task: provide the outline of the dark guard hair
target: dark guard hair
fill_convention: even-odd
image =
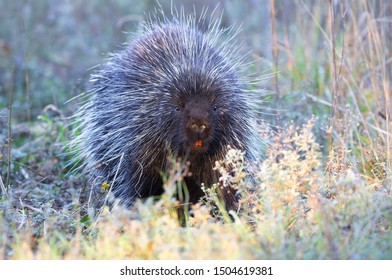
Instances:
[[[189,202],[195,203],[204,195],[200,187],[203,182],[207,187],[219,180],[213,168],[216,161],[224,159],[228,146],[245,151],[248,161],[257,156],[258,138],[255,128],[256,113],[259,99],[255,91],[249,89],[250,81],[245,74],[246,66],[240,54],[239,46],[230,30],[219,30],[220,21],[207,21],[205,13],[197,20],[194,14],[186,16],[182,13],[178,18],[147,21],[143,32],[121,52],[112,54],[107,62],[91,76],[90,100],[76,114],[81,123],[79,127],[80,134],[74,141],[79,150],[78,154],[84,163],[84,170],[90,174],[91,181],[98,187],[104,182],[111,184],[111,190],[124,206],[131,206],[136,199],[162,194],[163,190],[161,172],[166,170],[171,156],[186,158],[190,163],[191,176],[184,178],[189,194]],[[236,200],[233,192],[229,191],[222,195],[228,208],[234,208]]]

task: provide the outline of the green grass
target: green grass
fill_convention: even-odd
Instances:
[[[119,1],[110,6],[75,1],[54,6],[45,1],[26,4],[23,10],[14,0],[0,3],[0,11],[17,11],[16,18],[4,13],[0,30],[0,185],[2,192],[0,204],[0,258],[9,259],[392,259],[392,215],[391,74],[392,41],[389,19],[392,7],[385,1],[343,1],[332,8],[327,1],[276,1],[276,29],[270,29],[271,21],[265,1],[227,1],[218,8],[225,10],[223,22],[227,25],[244,20],[243,31],[238,34],[254,58],[265,57],[252,65],[252,70],[262,73],[271,68],[278,69],[279,96],[273,78],[265,83],[265,109],[271,108],[273,113],[263,115],[264,121],[272,126],[261,133],[270,143],[265,149],[265,158],[251,165],[244,164],[240,151],[230,151],[226,160],[216,165],[225,183],[237,189],[242,194],[240,211],[227,213],[213,191],[216,185],[208,189],[203,203],[193,206],[184,226],[178,226],[178,205],[174,193],[183,176],[177,163],[165,176],[165,193],[162,198],[139,201],[133,209],[125,210],[118,206],[96,210],[94,201],[89,198],[90,186],[83,174],[68,171],[72,153],[64,153],[63,147],[70,139],[72,126],[68,117],[77,109],[79,99],[63,103],[84,90],[90,67],[103,61],[106,52],[118,49],[121,42],[129,38],[120,31],[137,30],[143,10],[152,10],[148,1],[131,10],[127,1]],[[256,187],[249,187],[248,175],[254,176]],[[276,32],[277,41],[273,45],[271,33]],[[271,55],[275,47],[278,51],[276,56]],[[9,107],[13,116],[9,121]]]

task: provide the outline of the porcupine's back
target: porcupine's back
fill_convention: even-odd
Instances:
[[[185,179],[191,202],[196,202],[203,195],[199,185],[204,182],[207,186],[217,181],[213,169],[214,163],[225,156],[228,146],[246,151],[248,158],[253,156],[255,148],[254,141],[257,137],[253,126],[255,116],[252,104],[256,102],[254,93],[247,89],[247,81],[243,75],[244,69],[238,48],[232,38],[224,39],[229,33],[218,29],[219,22],[211,22],[203,32],[199,30],[194,16],[182,17],[178,20],[149,21],[146,25],[145,31],[122,51],[114,54],[91,78],[90,101],[79,110],[81,136],[77,140],[81,145],[82,155],[86,163],[86,169],[91,175],[91,180],[98,185],[107,182],[112,185],[112,191],[124,205],[131,205],[137,197],[145,197],[163,193],[160,172],[166,169],[168,157],[172,155],[189,159],[192,176]],[[225,200],[234,200],[234,195],[230,194]]]

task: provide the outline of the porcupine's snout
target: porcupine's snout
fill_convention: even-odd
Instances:
[[[185,133],[187,137],[189,148],[191,152],[203,153],[207,151],[212,138],[213,129],[211,120],[211,116],[207,109],[199,104],[193,104],[193,106],[189,106],[186,110]]]

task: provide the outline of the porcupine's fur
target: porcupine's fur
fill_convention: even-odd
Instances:
[[[245,63],[240,55],[239,46],[230,30],[219,30],[220,21],[205,21],[205,15],[196,20],[195,15],[186,16],[182,14],[179,18],[147,21],[143,32],[121,52],[112,54],[106,64],[102,65],[91,77],[90,99],[78,112],[81,134],[75,140],[80,148],[80,153],[85,163],[84,169],[90,173],[91,182],[99,186],[104,182],[108,182],[114,195],[126,206],[132,205],[136,199],[163,193],[161,173],[167,168],[168,158],[173,155],[189,161],[191,176],[184,178],[189,194],[189,202],[196,203],[203,194],[201,184],[209,186],[218,180],[214,168],[215,161],[224,159],[229,146],[245,151],[248,159],[254,158],[256,153],[255,108],[257,101],[256,92],[248,89],[249,82],[245,73]],[[228,208],[234,208],[236,199],[232,189],[221,194]],[[203,21],[205,28],[198,28]]]

